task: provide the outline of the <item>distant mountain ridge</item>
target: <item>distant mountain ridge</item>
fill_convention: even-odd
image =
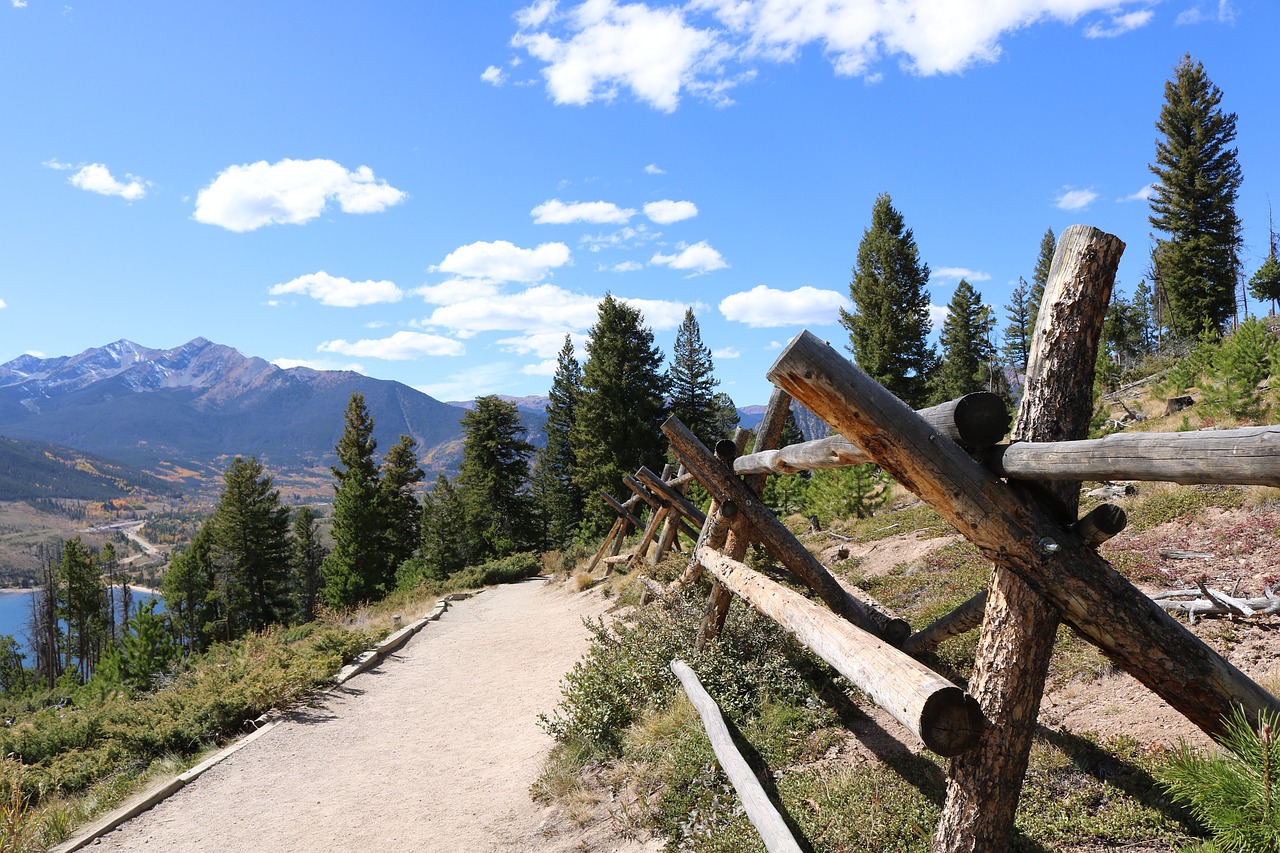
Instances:
[[[198,338],[175,348],[157,351],[124,339],[74,355],[49,358],[24,355],[0,365],[0,436],[57,443],[171,477],[176,464],[206,480],[221,473],[234,455],[256,455],[273,473],[321,469],[333,461],[333,449],[344,427],[343,413],[353,391],[362,393],[373,418],[378,446],[385,451],[404,433],[415,438],[429,475],[457,466],[461,414],[457,409],[399,382],[375,379],[349,371],[320,371],[305,367],[281,368],[261,358],[247,357],[233,348]],[[522,411],[532,442],[540,436],[542,419],[535,411]]]
[[[177,487],[156,477],[97,456],[54,444],[0,437],[0,500],[9,501],[43,499],[110,500],[141,492],[164,495],[177,494]]]

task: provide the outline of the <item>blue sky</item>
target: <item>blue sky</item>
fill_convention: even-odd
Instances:
[[[64,356],[122,338],[162,349],[202,336],[281,364],[348,369],[407,383],[443,400],[545,393],[565,333],[584,356],[585,335],[605,291],[638,304],[667,354],[686,306],[694,308],[723,386],[740,406],[767,400],[765,373],[781,346],[803,327],[844,346],[836,309],[847,302],[851,264],[877,194],[890,192],[930,266],[932,303],[945,307],[962,274],[999,310],[1020,275],[1029,278],[1044,229],[1090,223],[1127,242],[1118,283],[1130,292],[1142,276],[1150,246],[1146,190],[1164,84],[1184,52],[1201,61],[1238,118],[1246,273],[1266,255],[1268,203],[1280,200],[1280,76],[1274,58],[1280,3],[1266,0],[701,0],[689,2],[291,2],[63,2],[0,0],[0,363],[26,352]]]

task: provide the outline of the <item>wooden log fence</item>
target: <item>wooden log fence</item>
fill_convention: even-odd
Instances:
[[[802,849],[793,836],[785,820],[768,795],[734,742],[718,706],[702,686],[693,670],[681,660],[671,660],[670,668],[683,687],[688,698],[700,717],[719,764],[737,793],[747,816],[757,830],[769,853],[801,853]]]

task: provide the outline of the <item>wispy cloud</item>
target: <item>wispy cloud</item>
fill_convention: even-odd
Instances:
[[[1085,36],[1092,39],[1101,38],[1115,38],[1142,27],[1149,23],[1154,18],[1154,10],[1147,8],[1123,14],[1110,14],[1108,23],[1093,23],[1085,29]]]
[[[693,202],[685,201],[661,200],[645,204],[643,209],[646,216],[656,224],[666,225],[698,216],[698,209]]]
[[[367,165],[350,171],[334,161],[325,159],[301,160],[285,159],[271,165],[265,161],[228,167],[198,193],[194,219],[237,232],[247,232],[271,224],[303,224],[319,217],[333,200],[344,213],[363,214],[380,212],[405,200],[408,195],[376,177]]]
[[[705,240],[698,243],[682,248],[678,253],[669,255],[657,253],[650,259],[650,264],[668,266],[673,269],[690,271],[694,276],[725,268],[729,266],[718,251],[711,247]]]
[[[744,323],[753,328],[763,328],[806,325],[824,325],[838,322],[840,308],[849,308],[849,299],[838,292],[806,286],[786,292],[760,284],[753,289],[728,295],[719,304],[719,310],[727,320]]]
[[[473,399],[488,394],[502,392],[512,387],[512,377],[518,373],[510,362],[499,362],[478,365],[450,375],[442,381],[415,386],[419,390],[438,400],[460,400]],[[463,414],[459,410],[459,418]]]
[[[1062,192],[1055,198],[1055,203],[1058,208],[1064,210],[1080,210],[1085,208],[1098,198],[1098,193],[1090,189],[1074,189],[1070,187],[1064,187]]]
[[[386,360],[413,360],[429,356],[462,356],[466,350],[460,341],[436,335],[409,331],[401,331],[382,339],[369,339],[352,342],[340,339],[324,342],[317,347],[318,351],[360,357],[370,357]]]
[[[1117,199],[1119,203],[1138,201],[1147,201],[1154,195],[1156,188],[1156,183],[1149,183],[1130,195]]]
[[[736,359],[741,356],[741,352],[735,347],[730,346],[712,350],[712,358],[726,360]]]
[[[986,281],[990,280],[992,276],[988,273],[961,267],[943,267],[931,270],[931,278],[953,280],[957,282],[962,279],[969,281],[970,283]]]
[[[1200,0],[1195,5],[1179,13],[1175,21],[1176,25],[1192,25],[1215,21],[1219,23],[1230,24],[1235,22],[1236,10],[1231,0],[1217,0],[1216,4]]]
[[[504,84],[507,78],[505,72],[497,66],[489,65],[480,76],[481,80],[495,86],[500,86]]]
[[[339,307],[355,307],[373,304],[398,302],[405,293],[391,281],[353,281],[344,277],[330,275],[322,270],[315,273],[301,276],[287,282],[274,285],[269,290],[271,295],[295,294],[308,296],[325,305]]]
[[[661,111],[674,111],[684,96],[698,97],[720,106],[730,104],[731,89],[753,78],[762,63],[794,62],[808,48],[827,56],[838,76],[860,76],[872,83],[883,77],[882,65],[893,60],[909,72],[924,76],[961,72],[975,64],[998,61],[1003,38],[1018,30],[1041,23],[1073,24],[1089,12],[1107,15],[1106,22],[1093,24],[1084,31],[1087,37],[1115,37],[1145,24],[1152,18],[1151,0],[1003,0],[999,3],[964,0],[695,0],[686,4],[587,0],[562,8],[549,0],[540,0],[515,15],[518,28],[510,43],[543,64],[542,73],[549,94],[555,103],[581,105],[614,99],[624,92]]]
[[[598,224],[623,224],[630,220],[636,213],[635,209],[621,208],[615,204],[603,201],[591,202],[562,202],[558,199],[551,199],[530,210],[536,224],[567,224],[579,222]]]
[[[655,164],[651,163],[646,165],[644,169],[645,173],[651,175],[665,175],[666,171]]]
[[[128,201],[140,200],[146,195],[149,182],[132,174],[126,174],[124,182],[116,179],[105,164],[96,163],[80,166],[75,166],[53,159],[43,162],[46,167],[62,171],[75,170],[68,180],[72,185],[89,192],[111,196],[117,196]]]
[[[543,243],[532,249],[521,248],[507,241],[485,242],[481,241],[460,247],[447,255],[432,271],[440,271],[466,277],[515,282],[535,282],[545,277],[552,270],[570,262],[570,249],[563,243]]]

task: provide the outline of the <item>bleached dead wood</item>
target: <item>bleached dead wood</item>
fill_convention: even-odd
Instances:
[[[1186,613],[1193,624],[1198,616],[1215,615],[1236,615],[1247,617],[1280,613],[1280,597],[1270,585],[1260,597],[1240,598],[1202,584],[1195,589],[1173,590],[1151,596],[1166,611]],[[1176,600],[1194,596],[1191,600]]]
[[[702,686],[693,670],[681,660],[671,660],[670,668],[682,685],[691,703],[698,712],[718,762],[737,793],[748,818],[759,833],[768,853],[801,853],[802,849],[793,836],[785,820],[770,799],[748,763],[742,756],[725,723],[719,707]]]

